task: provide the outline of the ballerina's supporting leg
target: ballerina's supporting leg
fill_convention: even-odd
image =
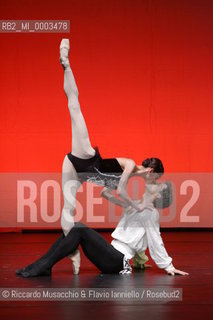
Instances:
[[[28,270],[24,271],[20,274],[24,277],[31,277],[43,275],[50,274],[52,267],[59,261],[70,254],[72,254],[78,247],[80,243],[84,252],[88,259],[101,271],[105,273],[117,273],[123,269],[123,254],[118,251],[111,246],[100,234],[93,230],[80,223],[76,223],[67,236],[60,240],[54,249],[55,250],[50,250],[47,254],[33,264],[35,265]]]
[[[78,175],[73,165],[70,161],[67,156],[65,156],[62,169],[62,187],[64,204],[63,206],[61,218],[61,224],[63,231],[65,235],[66,236],[74,225],[74,212],[76,208],[76,195],[78,190],[81,185],[80,181],[79,180]]]
[[[61,216],[61,225],[64,235],[66,236],[74,226],[74,213],[76,206],[76,195],[81,183],[79,182],[77,173],[73,165],[70,161],[67,156],[65,156],[62,169],[62,187],[64,203]],[[78,249],[70,256],[67,257],[71,259],[74,275],[79,273],[81,258],[80,260],[80,253]]]

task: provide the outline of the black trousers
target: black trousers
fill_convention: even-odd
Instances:
[[[75,223],[74,227],[70,231],[66,237],[63,235],[54,243],[47,253],[33,264],[29,266],[31,270],[35,267],[39,267],[41,261],[43,268],[50,269],[56,263],[65,257],[71,254],[81,245],[83,251],[86,256],[98,269],[104,273],[119,273],[123,268],[123,261],[124,255],[117,250],[102,237],[99,233],[92,229],[81,223]]]

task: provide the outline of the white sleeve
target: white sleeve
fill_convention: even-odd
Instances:
[[[157,217],[156,219],[156,211],[145,210],[143,211],[142,220],[145,229],[147,240],[149,251],[152,258],[156,264],[160,269],[164,269],[168,272],[175,268],[172,264],[172,259],[168,254],[164,246],[164,244],[160,234],[159,227],[159,222]]]

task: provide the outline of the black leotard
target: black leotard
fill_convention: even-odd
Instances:
[[[75,156],[70,152],[67,155],[69,159],[72,163],[78,175],[81,182],[86,181],[92,182],[99,185],[106,186],[112,189],[116,189],[118,185],[121,176],[123,172],[123,170],[120,165],[116,158],[102,159],[100,154],[98,148],[95,148],[96,152],[92,158],[86,159],[82,159]]]

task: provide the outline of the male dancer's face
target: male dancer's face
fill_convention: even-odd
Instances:
[[[163,197],[162,196],[162,191],[167,188],[167,185],[164,183],[159,183],[157,184],[146,184],[146,188],[145,192],[147,196],[150,196],[150,200],[152,203],[155,199]]]
[[[152,171],[155,169],[151,168],[150,167],[150,171],[146,172],[145,176],[144,174],[144,178],[147,184],[148,183],[155,183],[157,179],[159,179],[161,175],[159,175],[159,173]]]
[[[147,183],[149,184],[146,184],[146,192],[150,193],[150,194],[154,195],[158,198],[160,194],[161,197],[161,192],[168,187],[167,186],[165,183],[161,183],[151,184]]]

